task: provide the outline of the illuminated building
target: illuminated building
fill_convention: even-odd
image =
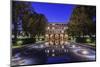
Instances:
[[[48,44],[53,45],[59,45],[60,43],[60,45],[64,44],[67,40],[68,36],[66,33],[67,28],[68,30],[67,24],[55,23],[52,23],[48,24],[48,25],[46,29],[45,39],[47,43],[48,41]]]

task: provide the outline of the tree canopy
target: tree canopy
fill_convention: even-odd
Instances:
[[[70,19],[70,22],[68,24],[68,30],[67,31],[69,35],[76,36],[89,35],[90,35],[90,36],[95,34],[96,33],[95,30],[95,26],[96,28],[95,24],[96,25],[94,21],[93,22],[93,17],[97,16],[96,15],[96,8],[93,6],[76,6],[76,7],[73,11],[72,15]]]
[[[47,19],[46,18],[43,14],[39,14],[35,12],[34,8],[32,7],[31,2],[25,2],[21,1],[23,2],[19,1],[21,2],[17,1],[13,1],[12,4],[12,23],[14,26],[14,32],[15,38],[16,40],[17,32],[18,32],[17,29],[18,28],[17,23],[19,23],[20,19],[22,22],[22,30],[26,33],[24,34],[28,34],[28,33],[32,35],[30,36],[35,36],[36,34],[41,35],[39,34],[44,34],[46,25],[47,23]]]

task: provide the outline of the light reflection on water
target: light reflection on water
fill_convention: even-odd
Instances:
[[[45,53],[47,57],[47,59],[46,63],[52,63],[63,62],[67,62],[74,61],[71,59],[73,58],[68,55],[70,53],[69,49],[71,49],[71,53],[72,51],[74,55],[79,55],[79,57],[83,57],[83,56],[80,51],[81,48],[82,50],[82,47],[75,45],[70,45],[66,46],[66,45],[59,46],[55,45],[56,46],[50,46],[44,49],[44,48],[42,45],[41,48],[43,47]],[[15,57],[12,57],[12,64],[15,65],[25,65],[32,64],[36,64],[36,63],[35,59],[31,58],[26,58],[20,57],[20,53],[18,53],[13,56]],[[87,59],[88,57],[90,61],[91,59],[94,60],[95,60],[95,57],[92,56],[95,56],[95,51],[89,50],[87,51],[89,51],[88,55],[86,53],[85,57],[87,55]],[[37,47],[38,46],[35,47],[36,49]],[[33,47],[35,46],[31,46]]]
[[[35,63],[35,61],[31,58],[25,58],[18,56],[16,57],[12,57],[12,65],[26,65]],[[20,55],[18,54],[20,53],[16,54],[16,55]]]

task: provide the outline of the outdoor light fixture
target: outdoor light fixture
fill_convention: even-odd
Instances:
[[[75,48],[77,46],[73,45],[72,44],[72,48]]]
[[[52,55],[53,56],[55,56],[54,52]]]

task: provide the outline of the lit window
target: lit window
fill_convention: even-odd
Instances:
[[[61,32],[64,33],[63,29]]]
[[[53,30],[56,28],[52,27]]]
[[[48,31],[50,28],[51,27],[47,27]]]

